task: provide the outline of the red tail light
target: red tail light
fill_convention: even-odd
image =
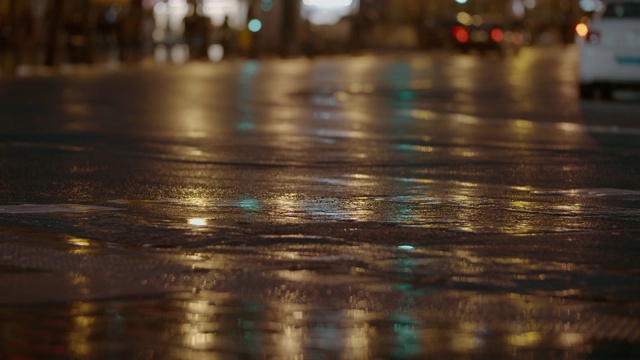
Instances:
[[[452,34],[458,42],[463,43],[467,43],[469,40],[469,34],[467,30],[467,29],[462,26],[455,26],[452,30]]]
[[[498,28],[494,28],[491,32],[490,35],[492,40],[497,43],[502,42],[502,41],[504,38],[504,34],[502,30]]]

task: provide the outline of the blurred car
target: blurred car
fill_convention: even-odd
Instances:
[[[576,28],[578,35],[576,42],[579,50],[579,93],[581,98],[592,98],[596,95],[603,99],[611,99],[615,88],[640,88],[640,0],[612,0],[606,2],[601,10],[592,17],[590,24],[578,24]]]
[[[494,51],[504,55],[510,52],[517,53],[523,44],[524,39],[521,33],[510,28],[503,20],[502,16],[490,15],[469,15],[464,12],[458,15],[456,24],[451,27],[451,34],[452,42],[454,47],[464,52],[476,51],[480,53],[484,53],[488,51]]]

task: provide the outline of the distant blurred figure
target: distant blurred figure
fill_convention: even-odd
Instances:
[[[374,18],[375,14],[374,12],[366,12],[360,11],[347,17],[350,22],[350,29],[349,46],[352,53],[359,53],[366,49],[369,45],[370,40],[369,37],[373,31]]]
[[[237,47],[238,53],[244,56],[247,56],[254,59],[258,57],[258,40],[259,34],[262,24],[255,17],[257,3],[253,2],[250,2],[247,11],[247,16],[246,16],[248,23],[238,32],[237,41]],[[260,24],[258,28],[252,27],[250,23],[256,21]]]
[[[560,33],[561,39],[563,44],[566,45],[570,44],[574,42],[575,34],[575,26],[578,24],[572,20],[574,19],[569,11],[563,13],[559,16],[558,23],[558,30]]]
[[[34,20],[28,8],[10,7],[10,12],[0,19],[0,69],[4,69],[11,73],[15,71],[16,67],[29,61],[30,60],[28,56],[33,50]]]
[[[90,63],[92,60],[88,25],[86,20],[82,13],[72,13],[69,17],[65,24],[67,56],[67,60],[71,63]]]
[[[143,16],[142,3],[139,1],[133,1],[128,12],[120,16],[117,22],[117,32],[118,44],[120,48],[120,62],[130,62],[139,60],[143,41],[141,37],[142,23]]]
[[[210,26],[211,22],[209,18],[200,14],[194,10],[192,14],[184,18],[183,22],[184,24],[184,37],[189,49],[189,54],[192,59],[204,58],[207,57],[207,53],[210,42]]]
[[[349,46],[352,53],[358,53],[362,50],[363,44],[364,21],[363,17],[360,12],[349,17],[351,22],[350,33],[350,37]]]
[[[301,42],[304,54],[307,58],[312,59],[315,55],[314,31],[311,22],[307,18],[304,22],[304,26],[303,28]]]
[[[5,53],[1,50],[3,50],[6,43],[6,41],[7,35],[6,37],[7,29],[6,22],[2,14],[0,12],[0,56],[1,56]]]
[[[235,37],[232,29],[230,28],[228,15],[227,17],[226,15],[224,21],[218,31],[218,39],[219,43],[222,47],[224,56],[225,58],[230,56],[235,53]]]

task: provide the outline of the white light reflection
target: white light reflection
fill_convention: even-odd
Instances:
[[[193,226],[199,227],[206,226],[207,224],[207,220],[202,218],[191,218],[193,219],[188,219],[188,223]]]
[[[570,123],[562,122],[564,123],[560,123],[556,124],[556,127],[560,130],[564,131],[565,132],[586,132],[585,126],[583,125],[578,124],[574,123]]]
[[[209,301],[198,300],[190,302],[183,303],[184,309],[184,322],[177,324],[182,336],[182,342],[184,346],[189,349],[200,350],[209,350],[215,348],[216,342],[215,332],[219,329],[219,323],[214,320],[217,312],[215,306]]]
[[[278,309],[281,314],[280,318],[284,320],[280,325],[282,330],[275,335],[275,341],[277,345],[277,350],[282,357],[282,358],[301,359],[303,358],[305,340],[306,336],[306,331],[305,326],[302,326],[305,320],[305,313],[299,310],[298,306],[294,304],[282,303],[280,309]]]

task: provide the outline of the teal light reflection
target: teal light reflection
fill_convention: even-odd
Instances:
[[[244,210],[253,211],[257,211],[261,209],[262,207],[259,200],[255,199],[247,198],[243,199],[242,199],[237,202],[237,206]]]
[[[399,359],[411,358],[418,354],[423,350],[420,342],[419,335],[416,328],[419,325],[410,317],[397,314],[392,318],[395,318],[393,329],[396,335],[394,347],[392,350],[392,354],[394,358],[401,358]]]
[[[237,129],[239,130],[246,131],[255,129],[256,126],[254,122],[246,119],[242,120],[240,120],[237,124]]]
[[[260,70],[260,66],[258,62],[254,61],[247,61],[242,65],[241,72],[238,82],[239,85],[238,90],[238,95],[240,99],[247,100],[245,101],[239,101],[239,108],[241,115],[236,124],[236,128],[241,131],[248,131],[256,129],[255,115],[255,111],[253,107],[247,105],[250,101],[255,91],[255,83],[254,79]]]
[[[410,101],[415,99],[415,93],[412,91],[406,90],[402,90],[397,93],[398,98],[403,101]]]

